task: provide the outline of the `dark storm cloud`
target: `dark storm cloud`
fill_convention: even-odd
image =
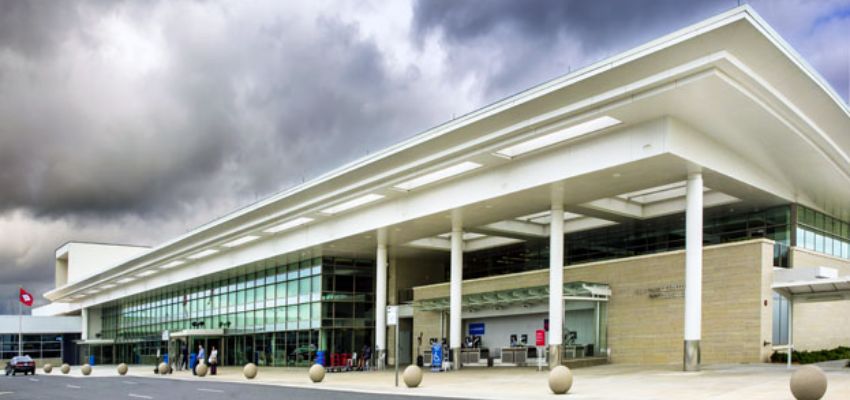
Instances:
[[[474,75],[481,81],[490,101],[502,97],[592,63],[737,6],[737,1],[701,0],[689,1],[667,0],[592,1],[570,0],[534,0],[520,1],[504,0],[478,1],[463,0],[459,1],[416,1],[412,39],[421,43],[429,36],[436,35],[447,45],[456,78],[461,79]],[[796,46],[804,49],[804,56],[816,58],[830,49],[827,43],[818,43],[815,49],[809,48],[812,40],[824,26],[812,25],[817,21],[829,21],[833,24],[850,25],[850,17],[846,11],[850,5],[847,0],[839,1],[807,2],[766,0],[748,2],[771,23],[776,23],[789,28],[781,31]],[[815,65],[840,92],[846,93],[847,61],[841,58],[847,51],[839,51],[840,56]],[[791,25],[806,26],[801,32],[795,32]],[[846,38],[830,36],[839,43],[846,43]]]

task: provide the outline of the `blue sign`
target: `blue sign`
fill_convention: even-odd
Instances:
[[[469,335],[471,335],[480,336],[485,334],[485,324],[483,323],[470,323],[469,326]]]
[[[432,372],[438,372],[442,369],[443,349],[441,343],[434,343],[431,347],[432,353],[432,357],[431,368]]]

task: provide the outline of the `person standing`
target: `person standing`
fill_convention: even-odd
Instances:
[[[206,354],[205,350],[203,346],[199,344],[198,358],[196,364],[197,365],[202,363],[206,363],[205,358],[206,360]]]
[[[211,375],[216,375],[217,371],[217,365],[218,351],[216,347],[212,345],[211,349],[210,358],[209,356],[210,371]]]
[[[181,369],[188,369],[189,354],[187,345],[181,341],[182,366]]]

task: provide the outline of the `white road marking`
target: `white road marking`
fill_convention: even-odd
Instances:
[[[223,390],[213,389],[201,388],[196,389],[199,391],[211,392],[218,393],[223,393]]]
[[[68,384],[70,385],[66,385],[66,387],[71,388],[78,389],[82,388],[80,386],[72,385]]]
[[[33,378],[29,378],[30,381],[37,382],[39,381],[39,379]]]
[[[122,381],[124,382],[122,383],[134,385],[139,383],[138,382],[128,381]]]
[[[13,392],[0,392],[0,395],[13,394],[15,393]]]
[[[139,398],[146,399],[153,399],[153,397],[144,395],[140,395],[131,393],[129,393],[129,397]]]

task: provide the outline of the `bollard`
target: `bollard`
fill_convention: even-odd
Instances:
[[[255,378],[258,372],[258,367],[253,363],[247,363],[243,369],[243,374],[246,378],[250,380]]]
[[[90,375],[92,371],[92,367],[88,364],[84,364],[81,368],[81,371],[84,376],[86,376]]]
[[[207,374],[208,368],[208,367],[205,363],[201,363],[196,366],[196,373],[198,377],[203,377]]]
[[[573,383],[573,373],[565,366],[559,365],[550,371],[548,381],[550,389],[554,394],[567,394]]]
[[[128,371],[128,366],[124,363],[122,363],[118,365],[117,370],[118,373],[123,376],[124,374],[125,376]]]
[[[827,379],[823,370],[816,366],[812,365],[806,365],[797,369],[792,375],[790,379],[790,389],[794,397],[798,400],[817,400],[823,397],[827,389]]]
[[[63,364],[60,369],[63,374],[68,374],[70,371],[70,365],[68,364]]]
[[[422,369],[415,365],[410,365],[404,370],[403,375],[403,380],[405,384],[408,388],[413,388],[418,387],[421,383],[423,378],[423,374]]]
[[[51,373],[53,366],[52,368],[52,364],[48,363],[44,365],[43,368],[44,373],[49,374]]]
[[[308,374],[312,382],[317,383],[321,382],[325,376],[325,370],[323,366],[319,364],[315,364],[310,367]]]

